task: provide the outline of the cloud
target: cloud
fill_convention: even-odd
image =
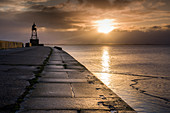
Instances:
[[[76,11],[77,12],[73,11],[67,12],[60,10],[57,8],[53,6],[35,5],[37,6],[33,6],[29,7],[29,10],[31,11],[22,12],[15,15],[16,20],[24,24],[24,23],[28,23],[37,22],[40,26],[52,29],[79,29],[80,28],[80,24],[83,24],[83,21],[80,21],[80,15],[84,14],[82,13],[84,12],[78,11],[80,12]],[[61,30],[59,31],[64,31],[62,30]],[[69,30],[65,30],[67,31]]]
[[[170,25],[165,25],[164,27],[168,28],[169,29],[170,29]]]
[[[155,26],[151,27],[151,30],[161,30],[162,27],[160,26]]]
[[[101,9],[123,9],[129,5],[137,2],[142,2],[145,0],[77,0],[81,5],[84,4],[84,6],[89,7],[93,7]]]
[[[50,1],[48,0],[25,0],[28,2],[33,2],[38,3]]]

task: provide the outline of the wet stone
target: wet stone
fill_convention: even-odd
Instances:
[[[28,56],[24,55],[9,55],[8,57],[7,55],[3,61],[0,61],[0,64],[5,64],[20,65],[42,65],[44,60],[47,58],[42,56],[41,57],[33,55],[26,55]]]
[[[43,71],[41,75],[43,79],[44,78],[58,78],[63,79],[63,78],[67,79],[68,78],[68,74],[65,72],[49,72]]]
[[[104,110],[81,110],[80,113],[112,113],[112,112]],[[113,111],[113,113],[114,113],[114,112]]]
[[[86,69],[82,66],[73,66],[69,65],[65,67],[68,69]]]
[[[44,60],[48,57],[50,50],[50,48],[48,47],[30,47],[28,48],[20,48],[3,50],[3,51],[0,50],[0,74],[0,108],[14,104],[15,104],[19,96],[20,96],[25,92],[25,88],[30,85],[28,80],[32,79],[36,76],[34,76],[34,72],[40,70],[36,68],[43,64]],[[1,109],[0,112],[3,113],[3,112],[8,113],[8,111],[11,113],[10,108],[8,109],[4,109],[6,110]]]
[[[61,56],[59,55],[52,55],[49,60],[51,61],[52,60],[62,60]]]
[[[48,64],[50,65],[51,64],[55,65],[60,64],[60,65],[65,64],[61,61],[49,61]]]
[[[87,79],[62,79],[48,78],[41,78],[37,81],[45,83],[83,83],[88,82]]]
[[[46,65],[44,69],[64,69],[64,66],[51,65],[47,65],[47,67]]]
[[[21,108],[27,110],[39,110],[37,109],[46,110],[63,109],[91,109],[102,110],[100,109],[104,110],[108,110],[110,109],[106,106],[101,105],[103,104],[98,104],[103,100],[99,98],[31,98],[25,101],[25,102],[21,104]]]
[[[80,66],[80,63],[75,60],[64,60],[64,63],[68,66]]]
[[[44,71],[51,72],[69,72],[72,71],[70,72],[75,71],[80,71],[82,70],[72,69],[44,69]]]
[[[10,72],[10,70],[15,70],[19,69],[17,70],[31,71],[32,72],[33,71],[37,71],[37,66],[19,66],[15,65],[17,66],[13,65],[0,65],[0,71],[6,72]]]
[[[128,111],[122,110],[118,110],[118,113],[137,113],[136,111],[132,111],[128,110],[130,111],[126,110]]]
[[[12,73],[14,74],[4,73],[0,73],[0,79],[1,77],[0,82],[0,107],[3,107],[10,104],[14,104],[18,97],[25,91],[25,87],[29,85],[29,82],[27,80],[32,77],[32,75],[28,76],[30,75],[23,75]]]
[[[77,79],[78,79],[87,78],[85,79],[89,78],[89,79],[94,77],[90,72],[86,71],[81,72],[75,71],[71,72],[67,72],[69,77],[70,78],[74,79],[72,78]]]
[[[32,92],[31,97],[72,97],[72,93],[71,86],[70,84],[66,84],[58,83],[59,84],[53,83],[38,83],[36,86],[35,90]]]
[[[106,98],[111,97],[116,97],[118,96],[114,93],[104,85],[98,84],[81,83],[80,83],[72,83],[72,85],[75,95],[75,97],[80,97],[89,98],[93,98],[98,97],[105,100]]]
[[[77,113],[77,111],[75,110],[29,110],[25,111],[20,111],[17,113]]]

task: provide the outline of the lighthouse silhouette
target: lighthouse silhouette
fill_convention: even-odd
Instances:
[[[32,26],[32,30],[30,42],[32,45],[33,46],[39,46],[39,40],[37,36],[37,30],[35,22],[34,22]]]

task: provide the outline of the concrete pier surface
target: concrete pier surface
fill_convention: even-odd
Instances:
[[[81,64],[71,56],[63,50],[59,50],[54,48],[52,50],[52,54],[50,54],[50,47],[31,47],[29,48],[17,49],[0,53],[1,57],[0,66],[3,68],[0,68],[0,80],[2,81],[0,87],[0,102],[1,112],[10,112],[10,108],[15,102],[15,108],[17,104],[17,113],[136,113],[132,108],[113,92]],[[30,86],[30,83],[32,87],[28,89],[24,87]],[[21,97],[20,102],[18,97]],[[28,81],[32,79],[32,82]]]

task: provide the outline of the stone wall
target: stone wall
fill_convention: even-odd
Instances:
[[[0,49],[4,49],[13,48],[22,48],[23,47],[23,43],[22,42],[18,42],[6,41],[1,41],[0,39]]]

